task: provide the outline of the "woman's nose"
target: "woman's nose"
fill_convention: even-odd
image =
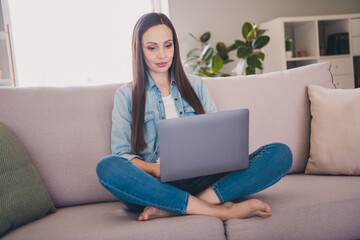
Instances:
[[[159,48],[158,57],[159,58],[164,58],[166,56],[165,51],[163,48]]]

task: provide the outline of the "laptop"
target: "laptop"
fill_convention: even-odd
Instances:
[[[197,115],[173,119],[161,120],[158,122],[159,148],[161,162],[160,166],[161,176],[161,181],[166,182],[208,175],[248,168],[249,161],[249,109],[234,110]]]

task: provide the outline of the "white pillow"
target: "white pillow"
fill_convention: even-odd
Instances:
[[[311,113],[312,117],[311,124],[310,147],[310,156],[305,171],[306,174],[320,174],[343,175],[360,175],[360,89],[327,89],[319,86],[309,85],[308,90],[309,98],[311,102]]]

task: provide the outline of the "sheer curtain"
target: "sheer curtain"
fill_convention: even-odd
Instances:
[[[19,86],[67,86],[103,84],[132,81],[131,52],[131,41],[133,28],[138,18],[143,14],[154,10],[154,2],[150,0],[135,0],[129,1],[109,0],[10,0],[9,4],[13,35]]]

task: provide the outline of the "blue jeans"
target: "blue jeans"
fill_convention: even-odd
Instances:
[[[189,198],[189,194],[196,195],[210,187],[214,190],[221,203],[234,200],[258,192],[267,188],[279,181],[290,169],[292,165],[292,153],[288,146],[280,143],[273,143],[259,148],[249,156],[249,166],[247,169],[181,180],[165,183],[161,182],[154,177],[142,170],[126,159],[115,155],[111,155],[104,158],[99,162],[96,169],[99,180],[101,184],[124,203],[130,211],[142,211],[145,206],[153,206],[164,210],[181,214],[185,214]]]

